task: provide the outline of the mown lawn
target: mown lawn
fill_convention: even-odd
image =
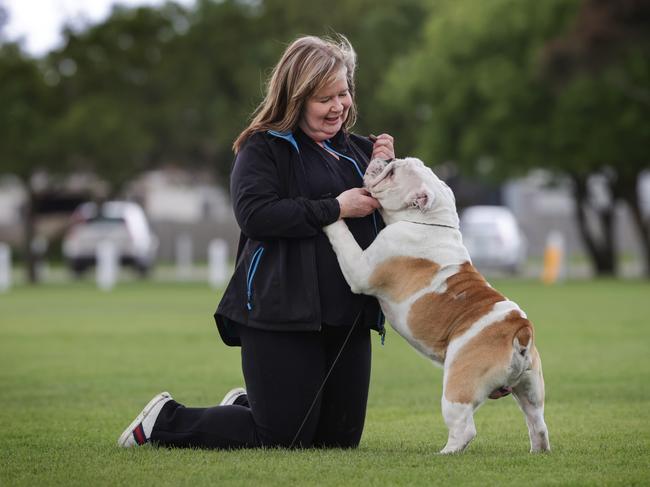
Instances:
[[[494,285],[525,309],[537,328],[537,340],[542,356],[547,387],[546,416],[553,452],[546,455],[530,455],[524,419],[511,397],[487,403],[476,415],[478,436],[464,455],[444,457],[435,454],[446,442],[446,430],[440,412],[441,372],[409,348],[393,331],[382,348],[374,337],[373,377],[365,433],[359,450],[301,451],[271,450],[239,451],[166,450],[148,447],[132,450],[120,450],[114,445],[118,435],[154,394],[168,389],[178,401],[195,406],[216,404],[227,389],[242,384],[238,350],[222,345],[211,317],[219,295],[201,284],[124,283],[111,293],[99,292],[89,283],[51,285],[32,288],[19,286],[0,298],[0,485],[393,485],[473,484],[478,485],[649,485],[650,477],[650,284],[638,281],[571,282],[548,288],[532,281],[493,281]]]

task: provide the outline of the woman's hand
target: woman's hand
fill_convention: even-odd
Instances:
[[[379,202],[371,196],[369,192],[363,188],[352,188],[341,193],[336,199],[338,200],[340,208],[340,213],[339,218],[353,218],[364,217],[370,214],[380,207]]]
[[[378,158],[389,161],[395,158],[394,143],[393,137],[385,133],[375,137],[373,146],[372,159]]]

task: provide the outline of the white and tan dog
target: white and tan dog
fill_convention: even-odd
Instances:
[[[442,413],[449,432],[447,443],[441,453],[461,452],[476,435],[473,413],[488,397],[497,398],[512,392],[526,417],[532,452],[550,450],[549,437],[544,418],[544,385],[540,358],[534,343],[533,326],[519,307],[491,287],[472,265],[469,254],[463,245],[453,194],[449,187],[418,159],[406,158],[388,162],[377,159],[371,161],[364,178],[365,187],[381,204],[381,213],[386,225],[371,245],[363,252],[342,219],[324,229],[334,248],[343,273],[353,292],[376,296],[389,322],[412,346],[444,368]]]

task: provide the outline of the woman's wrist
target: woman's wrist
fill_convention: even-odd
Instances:
[[[340,198],[340,194],[338,197],[334,198],[336,201],[339,208],[339,214],[338,219],[345,218],[346,215],[344,215],[344,205]]]

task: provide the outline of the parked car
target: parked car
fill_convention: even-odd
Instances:
[[[467,248],[473,263],[477,268],[488,269],[496,269],[512,273],[517,273],[521,271],[525,262],[527,242],[513,214],[507,207],[499,206],[473,206],[465,209],[460,215],[460,227],[464,243]]]
[[[67,264],[73,273],[80,275],[96,263],[96,254],[98,245],[105,240],[114,243],[120,263],[132,267],[143,276],[149,272],[154,264],[159,243],[158,239],[152,232],[143,209],[136,203],[124,201],[108,201],[101,204],[90,202],[84,203],[77,208],[71,217],[71,224],[63,239],[63,254]]]

